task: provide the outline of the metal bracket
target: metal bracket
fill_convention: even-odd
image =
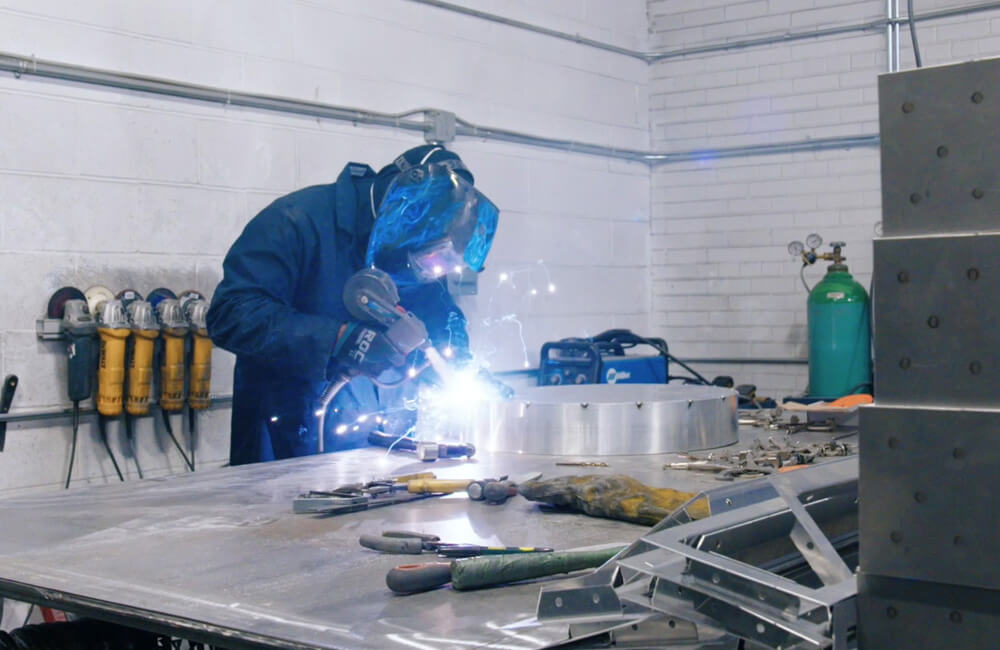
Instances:
[[[36,320],[36,335],[38,339],[52,341],[65,340],[65,335],[62,330],[61,325],[62,321],[59,319],[41,318]]]
[[[432,143],[447,143],[453,141],[456,136],[456,114],[451,112],[440,110],[434,110],[425,112],[425,122],[427,126],[425,133],[425,141]]]

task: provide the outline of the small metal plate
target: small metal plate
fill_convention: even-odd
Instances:
[[[859,507],[861,539],[861,569],[870,574],[1000,590],[1000,563],[990,561],[1000,546],[1000,509],[996,505],[1000,459],[1000,411],[975,411],[960,409],[927,409],[884,407],[866,407],[861,410]]]
[[[621,455],[652,454],[713,448],[737,442],[737,393],[719,387],[649,384],[622,384],[537,387],[523,390],[512,400],[475,402],[444,412],[421,405],[417,426],[420,438],[438,437],[472,443],[478,448],[494,452],[512,452],[551,455]]]
[[[1000,119],[1000,59],[990,59],[881,76],[879,80],[883,229],[885,236],[909,235],[925,233],[1000,230],[1000,133],[995,126]]]
[[[996,354],[1000,344],[1000,235],[895,238],[876,240],[874,257],[875,375],[877,400],[883,404],[915,404],[946,406],[1000,407],[1000,359]]]

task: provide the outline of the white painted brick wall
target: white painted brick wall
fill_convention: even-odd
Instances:
[[[415,134],[128,93],[4,75],[0,80],[0,273],[5,285],[5,307],[0,313],[0,371],[21,376],[13,410],[65,406],[65,360],[61,344],[37,342],[33,327],[52,291],[63,285],[133,287],[144,293],[158,286],[212,292],[221,275],[221,258],[249,218],[277,196],[305,185],[332,182],[348,159],[382,165],[421,140]],[[642,149],[650,147],[647,65],[639,61],[402,0],[369,3],[352,0],[229,0],[207,3],[190,0],[97,0],[93,2],[0,0],[4,51],[196,83],[393,112],[429,106],[447,109],[477,123],[557,137]],[[478,296],[466,301],[476,345],[497,369],[518,368],[547,340],[621,326],[648,329],[650,302],[647,247],[650,173],[644,165],[491,142],[462,140],[453,145],[477,174],[478,184],[504,211],[498,238]],[[544,3],[481,0],[469,6],[638,49],[646,49],[647,27],[645,1],[561,0]],[[55,489],[65,474],[69,448],[68,421],[10,425],[6,451],[0,455],[0,492]],[[149,476],[184,471],[168,440],[145,418],[138,426],[139,455]],[[228,409],[216,409],[202,416],[198,459],[205,467],[221,465],[228,458]],[[75,474],[77,484],[109,482],[115,476],[89,422],[82,427]],[[221,395],[232,391],[232,355],[217,350],[213,358],[213,390]],[[110,441],[122,460],[121,432],[112,424]],[[496,281],[502,270],[515,274],[516,287]]]
[[[666,337],[677,355],[703,358],[806,357],[805,291],[797,276],[800,265],[784,250],[787,242],[817,231],[828,241],[845,240],[849,267],[863,285],[868,285],[872,268],[871,241],[881,216],[878,150],[866,149],[705,160],[655,168],[652,181],[651,264],[654,333]],[[763,46],[666,60],[651,67],[650,118],[654,148],[668,151],[705,149],[843,135],[866,135],[878,133],[877,76],[887,70],[885,33],[873,32]],[[766,0],[766,14],[759,3],[718,0],[650,0],[651,47],[666,50],[831,26],[854,24],[884,18],[885,3],[872,0]],[[976,57],[1000,55],[1000,11],[917,23],[924,65],[938,65]],[[706,374],[735,374],[737,381],[757,383],[762,394],[783,396],[807,389],[807,369],[803,366],[739,366],[701,366]],[[920,0],[914,11],[921,13],[973,4],[965,0]],[[901,58],[904,69],[914,65],[906,26],[901,29]],[[823,276],[822,263],[806,271],[810,285]]]

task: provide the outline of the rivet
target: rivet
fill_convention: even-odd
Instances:
[[[961,546],[964,544],[965,540],[960,536],[955,536],[953,539],[953,545],[957,546]]]
[[[982,102],[984,98],[983,93],[977,91],[972,94],[970,98],[972,102],[977,104]]]
[[[721,578],[719,574],[718,573],[714,573],[711,578],[712,583],[717,585],[721,582]]]
[[[916,204],[920,202],[922,198],[922,196],[918,193],[912,193],[909,198],[912,204]]]
[[[899,443],[897,438],[893,437],[889,437],[888,442],[888,447],[891,449],[895,449],[898,447]]]
[[[975,188],[972,190],[972,194],[973,198],[977,199],[982,199],[985,193],[983,192],[985,191],[980,188]]]
[[[898,617],[898,612],[895,607],[889,606],[886,610],[886,614],[888,618],[892,619]]]
[[[676,627],[676,621],[672,619],[671,619],[669,620],[668,621],[668,627],[672,629]]]
[[[977,361],[970,362],[969,368],[970,374],[977,375],[981,373],[982,367],[981,363]]]
[[[960,459],[964,457],[965,453],[963,449],[957,447],[953,449],[952,455],[954,459]]]
[[[763,634],[764,634],[766,630],[765,626],[761,623],[757,623],[755,627],[757,633],[762,635]]]
[[[906,102],[902,104],[902,109],[903,113],[907,113],[907,114],[913,111],[914,107],[913,103],[909,102]]]
[[[922,492],[919,491],[914,494],[914,498],[916,502],[921,503],[927,502],[926,501],[926,495]]]
[[[563,601],[561,597],[556,597],[554,601],[554,603],[557,608],[561,608],[563,605]]]
[[[600,596],[597,592],[592,595],[592,602],[595,604],[599,604],[600,600]]]
[[[636,402],[636,407],[637,409],[641,409],[643,405],[643,402]]]
[[[899,283],[907,283],[909,279],[908,272],[906,271],[900,271],[897,275],[897,279]]]
[[[589,403],[585,402],[581,403],[581,408],[585,409],[589,407]]]
[[[806,545],[807,549],[812,550],[814,549],[814,543],[811,541],[810,541],[806,543]]]
[[[949,150],[946,146],[942,145],[937,148],[936,152],[938,157],[943,158],[949,154]]]
[[[979,279],[980,273],[977,268],[973,267],[973,268],[968,269],[966,274],[968,279],[971,281],[975,281]]]
[[[726,498],[724,502],[727,506],[732,506],[733,504],[733,502],[731,498]]]
[[[909,357],[905,357],[899,360],[899,367],[904,370],[908,369],[911,365],[911,361]]]
[[[927,321],[927,325],[931,328],[936,328],[939,326],[940,322],[938,317],[932,314]]]
[[[892,531],[890,534],[890,538],[892,542],[897,544],[901,543],[903,538],[903,534],[899,531]]]
[[[962,616],[960,612],[956,611],[952,611],[949,615],[950,622],[958,624],[962,622]]]

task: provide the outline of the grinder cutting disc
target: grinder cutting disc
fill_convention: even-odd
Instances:
[[[66,302],[70,300],[86,300],[84,293],[77,288],[68,286],[59,289],[52,295],[48,303],[47,310],[47,317],[51,319],[62,319]]]
[[[155,309],[159,302],[165,299],[176,299],[177,297],[175,293],[169,289],[160,287],[155,289],[149,293],[147,300]]]
[[[98,308],[101,304],[115,299],[114,293],[107,287],[100,285],[95,285],[84,291],[90,312],[96,317],[99,312]]]
[[[124,289],[116,295],[117,299],[122,301],[122,303],[126,308],[133,302],[138,301],[142,301],[143,299],[142,295],[137,291],[133,289]]]

